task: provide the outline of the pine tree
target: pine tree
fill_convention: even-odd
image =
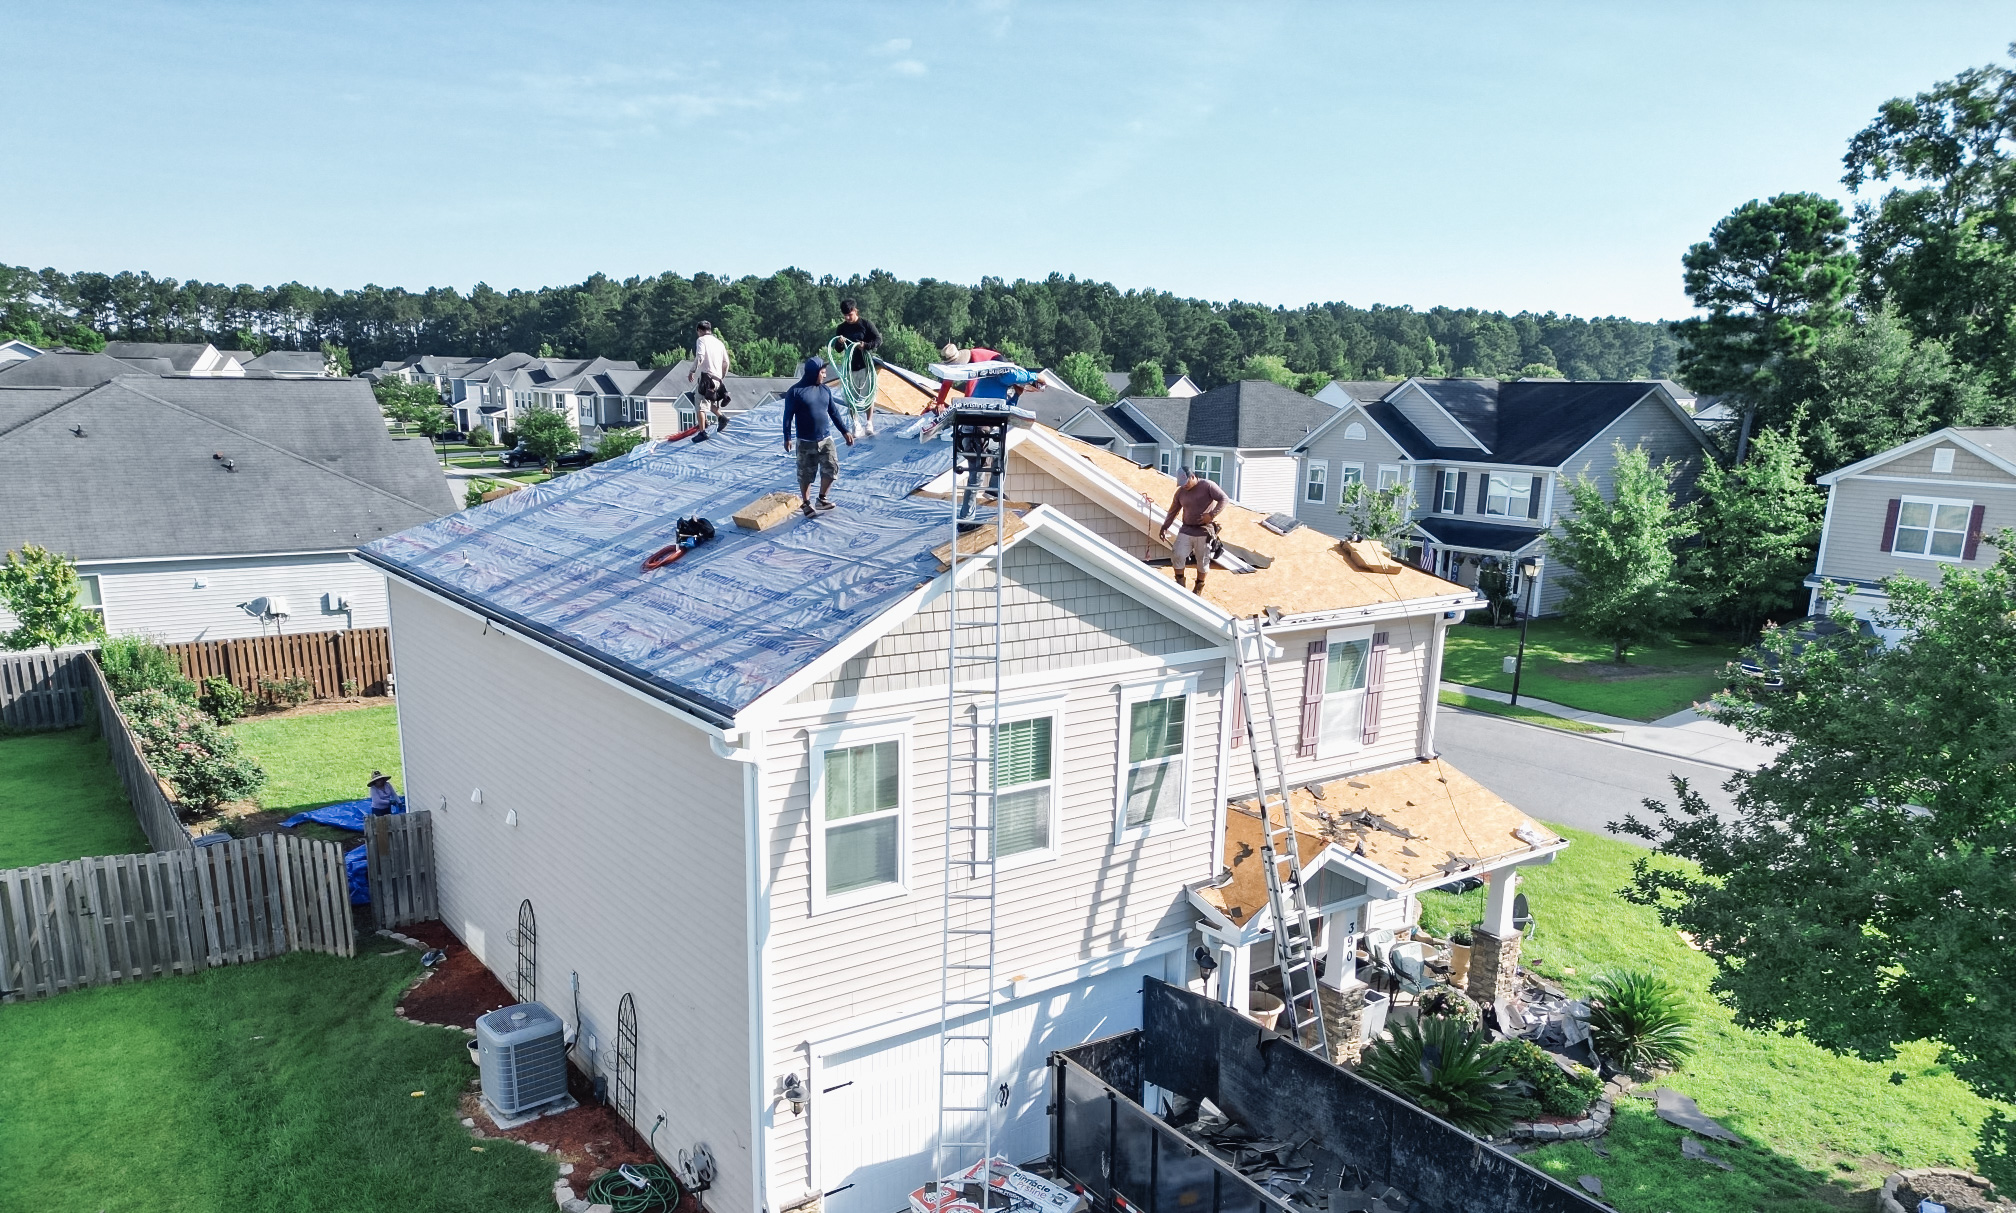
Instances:
[[[1688,613],[1688,595],[1680,579],[1679,545],[1695,533],[1690,509],[1676,504],[1671,487],[1677,468],[1670,461],[1654,467],[1643,448],[1624,449],[1620,441],[1610,500],[1586,474],[1568,484],[1574,512],[1562,520],[1562,533],[1549,539],[1549,553],[1568,567],[1564,611],[1572,623],[1612,643],[1616,662],[1626,661],[1629,648],[1663,636]]]
[[[1801,579],[1811,567],[1823,505],[1819,492],[1807,480],[1811,468],[1802,454],[1797,432],[1763,430],[1754,436],[1745,463],[1726,469],[1711,462],[1697,477],[1701,542],[1686,558],[1686,578],[1705,614],[1747,635],[1772,615],[1790,612],[1805,598]]]

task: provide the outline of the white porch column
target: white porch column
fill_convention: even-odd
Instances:
[[[1219,1001],[1244,1015],[1251,1010],[1250,998],[1252,977],[1252,944],[1238,945],[1221,945],[1219,950],[1220,966],[1218,973],[1220,984]]]
[[[1326,916],[1325,926],[1326,962],[1323,984],[1338,990],[1348,990],[1361,984],[1357,979],[1355,954],[1358,937],[1358,906],[1333,912]]]
[[[1518,868],[1504,867],[1487,875],[1488,891],[1483,929],[1499,939],[1508,939],[1517,933],[1513,926],[1514,899],[1518,882]]]

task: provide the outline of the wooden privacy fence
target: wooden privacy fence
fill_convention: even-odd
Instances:
[[[431,812],[422,810],[395,815],[367,817],[365,834],[367,868],[371,901],[377,926],[381,929],[438,917],[434,876]]]
[[[178,661],[185,676],[197,682],[212,676],[223,677],[247,693],[258,694],[260,681],[300,677],[312,683],[317,699],[343,696],[345,682],[355,682],[357,694],[387,695],[391,674],[389,628],[363,629],[176,643],[164,646]]]
[[[39,731],[74,727],[87,722],[89,696],[83,667],[95,668],[87,649],[67,648],[54,650],[0,653],[0,725],[20,731]]]
[[[96,708],[102,739],[134,813],[154,852],[186,850],[194,845],[181,820],[175,804],[145,758],[139,742],[115,703],[109,685],[98,663],[86,655],[75,663]]]
[[[0,999],[34,999],[95,985],[133,982],[304,950],[351,956],[354,946],[342,851],[335,843],[269,834],[213,846],[166,853],[107,856],[0,871]]]

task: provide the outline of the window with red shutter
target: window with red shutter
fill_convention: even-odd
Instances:
[[[1972,508],[1962,560],[1972,561],[1976,558],[1981,540],[1985,517],[1985,505],[1975,504]]]
[[[1300,727],[1298,742],[1298,757],[1316,757],[1320,734],[1328,645],[1325,639],[1317,639],[1309,642],[1305,659],[1305,674],[1302,694]]]
[[[1368,746],[1377,742],[1380,731],[1380,718],[1389,640],[1389,633],[1377,632],[1372,636],[1367,675],[1363,731],[1363,743]]]
[[[1881,539],[1880,550],[1887,553],[1893,551],[1895,533],[1902,502],[1901,498],[1889,500]]]

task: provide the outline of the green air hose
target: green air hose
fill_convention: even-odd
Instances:
[[[606,1172],[590,1184],[586,1198],[590,1203],[607,1205],[616,1213],[668,1213],[679,1205],[681,1194],[679,1185],[669,1169],[657,1163],[626,1164],[619,1169]],[[649,1186],[641,1187],[631,1181],[633,1177]]]
[[[859,344],[836,335],[825,349],[826,364],[835,371],[843,401],[852,413],[861,414],[870,408],[875,397],[877,382],[877,374],[874,356],[861,350],[863,366],[857,369],[854,364]]]

